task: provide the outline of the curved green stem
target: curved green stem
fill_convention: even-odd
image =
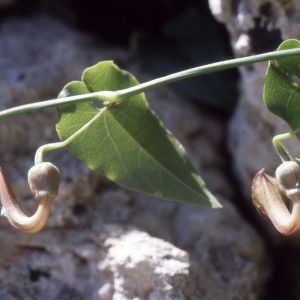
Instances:
[[[100,101],[112,103],[117,102],[117,97],[116,92],[108,91],[101,91],[87,94],[83,94],[74,96],[63,97],[51,100],[44,101],[27,104],[8,109],[6,110],[0,111],[0,120],[19,114],[27,112],[34,111],[46,108],[54,107],[65,104],[76,103],[91,101]]]
[[[60,142],[46,144],[38,148],[35,155],[35,164],[38,164],[44,162],[44,159],[46,152],[60,148],[67,146],[67,145],[82,133],[87,129],[97,120],[101,117],[101,115],[108,109],[105,107],[100,110],[98,114],[97,114],[87,123],[72,135],[65,140]]]
[[[103,91],[80,95],[67,97],[61,97],[57,99],[23,105],[0,112],[0,120],[11,116],[31,111],[33,111],[45,108],[53,107],[69,103],[92,101],[100,101],[112,103],[119,102],[128,97],[135,95],[153,88],[187,78],[204,74],[223,70],[259,62],[278,59],[293,56],[300,55],[300,48],[295,49],[285,50],[271,52],[247,57],[228,60],[190,69],[152,80],[148,82],[132,87],[114,92],[112,91]]]
[[[293,159],[288,150],[282,145],[280,141],[290,138],[300,132],[300,127],[288,133],[276,135],[273,139],[273,144],[276,150],[282,161],[282,162],[289,161]]]
[[[191,77],[224,70],[245,65],[253,64],[254,63],[277,59],[291,56],[300,55],[300,48],[296,49],[276,51],[267,53],[229,60],[210,64],[194,68],[179,72],[163,77],[155,79],[145,83],[143,83],[133,87],[118,91],[117,90],[118,99],[123,99],[134,95],[138,93],[146,91],[153,88],[177,81],[185,79]]]

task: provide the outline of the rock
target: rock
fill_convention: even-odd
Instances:
[[[274,176],[275,169],[281,162],[272,144],[272,139],[274,135],[290,132],[289,128],[285,122],[268,111],[263,102],[263,86],[267,63],[255,63],[257,64],[239,68],[240,74],[240,93],[239,102],[229,126],[229,141],[228,145],[232,156],[234,170],[237,179],[241,186],[241,191],[250,204],[251,187],[253,178],[260,169],[265,168],[267,173]],[[281,1],[271,0],[267,1],[231,0],[222,1],[210,0],[210,7],[216,19],[225,24],[230,34],[232,48],[236,56],[245,56],[262,52],[274,51],[283,40],[291,38],[300,39],[300,3],[296,1]],[[285,280],[289,273],[292,278],[298,278],[299,266],[294,260],[298,255],[300,245],[299,241],[300,231],[288,237],[281,236],[272,225],[261,218],[254,208],[246,210],[247,215],[252,215],[257,224],[261,224],[261,228],[272,240],[270,247],[275,254],[274,259],[275,265],[274,272],[277,276],[276,293],[278,298],[299,299],[299,285],[297,280]],[[293,157],[300,157],[299,142],[296,138],[292,138],[283,142]]]
[[[272,138],[277,134],[288,132],[289,129],[285,122],[267,110],[263,101],[263,85],[267,63],[260,63],[255,65],[250,69],[242,68],[241,75],[241,84],[240,89],[241,91],[240,100],[233,116],[230,122],[229,131],[229,148],[234,160],[234,169],[241,184],[242,190],[246,198],[250,199],[251,195],[251,187],[254,175],[264,167],[267,173],[274,176],[275,171],[281,162],[272,143]],[[291,150],[295,149],[291,139],[284,143]]]
[[[224,23],[229,31],[233,50],[237,56],[245,56],[258,51],[264,52],[267,48],[269,50],[279,45],[281,39],[283,40],[291,38],[300,39],[300,26],[299,22],[300,18],[300,10],[299,3],[296,1],[259,0],[255,1],[243,0],[228,0],[224,1],[218,0],[209,0],[209,5],[213,14],[218,21]]]
[[[256,233],[227,200],[235,195],[234,187],[225,170],[228,166],[224,150],[225,119],[206,109],[202,111],[167,86],[146,93],[151,106],[157,112],[167,126],[179,139],[186,148],[198,170],[211,190],[220,194],[225,209],[216,211],[163,200],[119,187],[92,171],[65,150],[53,151],[46,157],[61,170],[61,184],[59,193],[52,206],[50,217],[44,230],[33,237],[17,233],[11,229],[4,218],[0,219],[1,252],[0,257],[0,299],[46,299],[50,298],[67,299],[132,299],[137,296],[141,299],[209,299],[226,295],[243,299],[246,291],[254,299],[258,299],[264,289],[271,268],[263,239]],[[1,73],[0,78],[0,105],[2,109],[26,103],[55,98],[64,85],[72,80],[79,80],[83,69],[101,60],[112,59],[121,67],[130,71],[142,82],[151,78],[128,51],[109,47],[100,43],[95,44],[92,38],[69,28],[61,22],[46,15],[37,15],[27,19],[7,19],[2,25],[0,32],[0,58]],[[1,163],[13,185],[17,196],[28,215],[35,211],[36,205],[25,180],[27,171],[32,165],[35,150],[42,144],[58,140],[54,129],[55,109],[49,109],[1,121],[0,132],[3,145],[0,150]]]
[[[239,104],[231,121],[229,132],[229,147],[234,159],[234,163],[237,176],[243,186],[243,192],[249,198],[249,193],[254,174],[264,167],[272,175],[280,162],[271,143],[271,139],[274,135],[290,131],[288,126],[280,119],[269,112],[265,107],[263,101],[263,86],[267,63],[265,62],[239,68],[241,74],[240,89],[240,99]],[[225,24],[230,34],[233,49],[237,56],[245,56],[263,51],[259,45],[259,39],[263,39],[263,43],[271,51],[275,50],[282,40],[290,38],[300,38],[299,12],[300,6],[298,2],[290,1],[249,1],[245,0],[233,1],[221,1],[209,0],[210,8],[216,19]],[[295,139],[289,139],[286,144],[292,153],[299,156],[297,149],[298,143]]]
[[[104,261],[99,263],[98,267],[101,272],[107,272],[112,273],[113,281],[105,284],[99,291],[100,299],[179,299],[186,299],[182,290],[189,276],[189,260],[186,252],[175,247],[171,244],[145,234],[133,230],[117,238],[111,238],[106,240],[104,246],[110,247],[107,255]],[[110,288],[107,287],[110,283]]]
[[[237,178],[241,184],[241,189],[245,197],[250,200],[251,194],[251,187],[254,175],[264,167],[267,173],[274,176],[275,170],[281,162],[271,142],[274,135],[291,131],[286,123],[282,120],[268,111],[263,102],[263,85],[268,62],[263,62],[248,66],[240,67],[240,97],[238,105],[230,122],[229,131],[229,149],[233,159],[234,170]],[[216,1],[210,0],[210,5],[212,12],[217,19],[225,24],[229,31],[233,49],[237,56],[245,56],[264,51],[259,45],[259,39],[264,39],[263,44],[267,47],[266,51],[273,51],[279,46],[281,39],[300,38],[300,26],[297,17],[297,13],[300,9],[298,2],[287,1],[283,2],[277,1],[249,1],[245,0],[235,1]],[[284,142],[293,156],[299,157],[299,143],[295,137]],[[236,47],[239,43],[243,45],[243,53]],[[290,18],[291,14],[295,17]]]
[[[261,280],[265,281],[269,276],[270,268],[265,269],[263,265],[269,265],[269,262],[264,255],[265,251],[264,246],[260,243],[260,239],[250,226],[246,226],[233,205],[226,199],[220,196],[218,198],[224,209],[209,210],[211,209],[196,209],[192,206],[183,206],[175,215],[173,221],[174,231],[177,241],[176,245],[185,250],[190,254],[190,271],[192,275],[188,284],[190,287],[187,293],[188,298],[195,299],[259,299],[264,292],[264,287],[259,284]],[[258,245],[253,247],[250,245]]]
[[[49,226],[41,232],[32,236],[17,233],[10,228],[0,230],[0,237],[3,245],[0,257],[0,295],[8,299],[13,295],[24,295],[31,299],[39,299],[47,297],[70,297],[74,299],[84,299],[88,294],[89,299],[205,299],[258,299],[264,291],[264,283],[268,278],[270,270],[269,260],[266,256],[266,251],[261,239],[250,226],[246,224],[228,200],[218,197],[225,209],[213,210],[181,204],[177,205],[172,203],[176,210],[168,213],[159,211],[166,201],[158,199],[152,199],[153,222],[157,224],[153,234],[168,230],[165,225],[165,219],[170,223],[168,237],[172,236],[173,244],[151,236],[144,231],[137,221],[139,215],[144,216],[144,223],[150,222],[145,217],[149,211],[143,194],[119,193],[118,200],[126,207],[125,203],[131,207],[128,196],[136,203],[137,208],[127,217],[121,216],[121,222],[116,216],[112,208],[118,202],[111,202],[111,209],[102,210],[110,204],[98,198],[86,205],[80,216],[74,215],[78,222],[62,224],[53,228]],[[110,216],[115,217],[109,223]],[[8,277],[6,270],[10,270]]]
[[[68,299],[133,299],[137,297],[141,299],[185,299],[182,292],[182,288],[189,276],[189,263],[188,254],[172,245],[159,239],[151,237],[147,234],[133,229],[126,231],[121,227],[104,225],[101,229],[102,234],[98,234],[100,227],[95,227],[90,232],[84,231],[68,230],[59,234],[49,231],[44,232],[45,236],[40,235],[30,246],[30,240],[23,235],[18,237],[19,243],[13,247],[14,253],[9,262],[1,263],[9,268],[12,276],[8,276],[4,271],[0,272],[1,284],[0,295],[7,300],[22,294],[22,299],[44,299],[49,298]],[[10,241],[5,239],[6,244]]]

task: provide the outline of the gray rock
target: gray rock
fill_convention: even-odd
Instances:
[[[263,290],[271,268],[263,241],[225,198],[233,197],[235,192],[227,173],[224,152],[221,148],[225,131],[225,121],[207,111],[202,111],[166,86],[146,93],[150,104],[186,148],[197,168],[212,191],[220,194],[224,209],[216,211],[167,201],[118,187],[100,175],[90,170],[65,150],[55,151],[46,158],[59,167],[62,175],[59,193],[53,204],[50,217],[45,228],[33,237],[17,233],[10,228],[5,218],[0,218],[1,251],[0,256],[0,299],[131,299],[200,299],[223,299],[224,295],[240,299],[258,299]],[[1,72],[0,79],[0,103],[1,109],[55,97],[67,82],[80,79],[83,69],[101,60],[114,59],[116,63],[132,72],[141,82],[151,78],[127,51],[94,44],[92,38],[68,28],[61,22],[45,15],[38,15],[29,19],[11,19],[3,23],[0,32],[0,59]],[[28,215],[34,212],[36,205],[25,180],[27,171],[32,164],[35,151],[42,144],[58,140],[54,128],[56,110],[50,109],[1,121],[0,131],[2,145],[0,149],[1,164],[14,186],[15,193]]]
[[[277,167],[281,162],[273,146],[272,141],[273,136],[291,131],[285,122],[268,111],[263,102],[263,85],[268,62],[265,62],[239,68],[241,77],[239,86],[240,94],[239,102],[229,126],[229,148],[233,158],[233,165],[236,176],[241,184],[242,191],[245,197],[250,200],[251,196],[251,187],[254,175],[264,167],[267,173],[273,176]],[[217,19],[225,24],[229,31],[233,50],[237,56],[246,56],[261,50],[260,46],[253,36],[254,29],[258,32],[257,37],[262,45],[274,45],[274,51],[279,45],[281,39],[300,38],[300,14],[300,4],[296,1],[249,1],[245,0],[233,1],[216,1],[210,0],[210,8]],[[294,157],[300,157],[299,142],[295,137],[283,142]],[[294,241],[298,240],[299,234],[295,234]],[[271,225],[267,227],[276,235],[276,231],[271,229]]]
[[[188,299],[258,299],[263,294],[264,289],[260,284],[260,280],[265,281],[269,275],[269,269],[264,269],[264,264],[268,265],[269,261],[263,254],[265,251],[264,246],[260,243],[260,239],[250,226],[245,226],[243,219],[239,216],[236,210],[228,200],[220,196],[218,198],[224,209],[210,210],[212,209],[196,209],[192,206],[183,206],[174,216],[173,223],[177,244],[181,248],[187,250],[190,255],[190,271],[194,275],[188,284],[194,287],[188,291]],[[256,268],[259,264],[263,268]]]
[[[120,188],[117,199],[110,204],[111,208],[107,209],[108,202],[94,196],[94,201],[85,204],[79,214],[67,204],[63,209],[69,210],[69,218],[62,218],[63,222],[52,227],[53,218],[42,232],[32,236],[17,233],[10,228],[0,229],[0,235],[3,247],[0,257],[0,295],[7,300],[14,295],[24,295],[24,299],[36,299],[67,296],[78,299],[117,299],[205,299],[259,299],[264,290],[264,283],[269,276],[270,266],[263,243],[260,238],[250,226],[246,224],[229,201],[219,197],[224,209],[214,210],[186,205],[174,205],[173,210],[160,210],[165,204],[164,200],[154,199],[147,207],[143,194],[124,192]],[[138,207],[128,216],[121,215],[119,222],[112,208],[117,205],[118,200],[127,211],[134,201]],[[148,229],[148,222],[158,225],[151,228],[153,233],[167,232],[174,242],[170,243],[150,236],[142,229]],[[144,225],[139,227],[139,215],[144,217]],[[169,228],[165,226],[166,220],[170,223]],[[70,215],[75,221],[70,223]]]
[[[10,276],[2,269],[0,273],[1,282],[0,294],[3,299],[50,299],[56,298],[61,299],[133,299],[137,297],[141,299],[186,299],[183,294],[182,289],[189,277],[189,263],[188,254],[172,245],[159,239],[151,237],[147,234],[133,229],[124,230],[125,226],[114,226],[104,225],[100,227],[96,226],[92,229],[79,231],[70,229],[65,231],[47,231],[33,240],[12,233],[11,238],[18,238],[18,244],[13,246],[14,252],[8,261],[2,262],[2,266],[10,269]],[[6,246],[10,241],[5,238]]]

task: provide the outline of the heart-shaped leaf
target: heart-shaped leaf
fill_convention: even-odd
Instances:
[[[213,195],[208,191],[202,179],[198,176],[189,159],[182,145],[175,139],[158,118],[150,109],[143,93],[125,99],[122,103],[109,107],[96,122],[91,125],[88,129],[72,141],[67,147],[69,151],[85,163],[92,169],[101,173],[117,183],[130,189],[141,191],[167,199],[213,207],[221,207]],[[85,70],[81,81],[72,82],[65,86],[59,97],[84,94],[99,91],[114,91],[137,85],[137,81],[130,73],[121,70],[111,62],[102,62]],[[63,105],[57,107],[58,114],[57,131],[61,140],[65,140],[77,131],[97,114],[100,110],[91,102]]]
[[[293,57],[282,58],[272,61],[271,61],[267,70],[264,87],[264,100],[267,107],[271,112],[285,120],[293,130],[300,127],[300,86],[294,81],[296,77],[300,77],[300,56],[291,56]],[[293,39],[282,42],[277,51],[298,48],[300,48],[300,41]],[[300,140],[300,133],[296,135]]]

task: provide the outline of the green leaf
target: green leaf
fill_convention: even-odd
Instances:
[[[175,139],[158,118],[150,109],[143,93],[128,98],[119,104],[109,107],[96,122],[91,125],[85,132],[76,138],[67,146],[68,150],[92,169],[99,172],[119,184],[130,189],[141,191],[167,199],[213,207],[221,206],[211,193],[207,190],[203,181],[197,174],[190,161],[182,145]],[[62,97],[83,94],[98,91],[114,91],[137,85],[137,80],[129,73],[121,70],[111,62],[107,61],[86,69],[83,74],[82,82],[77,81],[67,84],[59,96]],[[73,134],[96,115],[100,111],[92,102],[58,106],[58,121],[56,126],[60,139],[64,140]]]
[[[267,70],[264,87],[264,100],[267,107],[271,112],[285,120],[293,130],[300,127],[300,87],[295,81],[295,76],[300,77],[300,56],[294,56],[275,60],[270,62],[270,64]],[[283,42],[277,50],[285,50],[289,49],[300,48],[300,41],[292,39]],[[300,133],[296,135],[300,140]]]

